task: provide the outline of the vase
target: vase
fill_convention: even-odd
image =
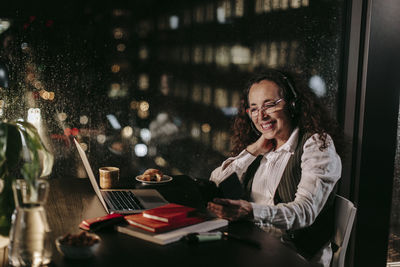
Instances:
[[[44,206],[46,201],[49,189],[49,185],[47,181],[40,179],[34,181],[34,184],[29,184],[26,180],[18,179],[12,185],[15,203],[15,209],[12,218],[12,222],[9,237],[10,241],[9,246],[9,264],[13,266],[39,266],[49,264],[51,259],[51,252],[50,231]]]

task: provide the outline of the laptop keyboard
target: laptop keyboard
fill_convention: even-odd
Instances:
[[[113,206],[118,210],[139,210],[144,209],[143,205],[140,202],[131,191],[102,191],[106,197],[106,199],[108,198]]]

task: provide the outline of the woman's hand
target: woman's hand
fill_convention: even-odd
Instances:
[[[244,200],[236,200],[216,198],[212,201],[214,202],[209,202],[207,207],[209,211],[213,212],[217,217],[226,219],[230,221],[234,221],[242,219],[253,219],[253,212],[252,205],[248,202]]]
[[[255,156],[262,155],[272,150],[274,146],[274,140],[268,139],[266,139],[262,134],[257,141],[247,146],[246,150],[250,153]]]

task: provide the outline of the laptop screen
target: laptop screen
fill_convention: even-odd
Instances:
[[[96,194],[104,206],[108,211],[107,206],[101,194],[100,189],[96,180],[94,174],[90,165],[87,157],[85,152],[83,150],[78,141],[74,138],[74,142],[76,146],[83,163],[87,173],[90,181],[94,190],[95,190]]]

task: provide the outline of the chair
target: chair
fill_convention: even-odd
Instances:
[[[356,209],[354,206],[354,204],[345,198],[338,195],[336,195],[335,200],[335,223],[334,238],[334,242],[339,248],[334,252],[331,267],[344,267],[346,251],[348,244],[352,228],[356,213]]]

